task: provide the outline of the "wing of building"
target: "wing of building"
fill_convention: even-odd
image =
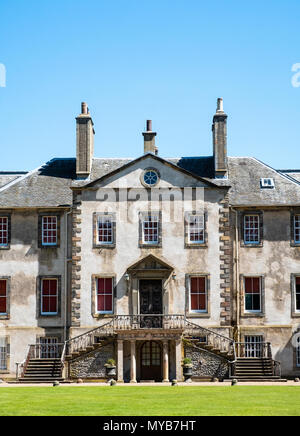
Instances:
[[[300,170],[276,170],[252,157],[227,157],[227,118],[221,98],[213,119],[213,154],[208,157],[160,157],[151,121],[147,122],[142,153],[139,158],[107,159],[94,157],[94,125],[87,105],[83,102],[81,113],[76,119],[77,144],[75,158],[63,159],[55,158],[30,172],[0,172],[0,378],[32,382],[71,379],[100,379],[115,378],[120,382],[201,380],[237,378],[241,380],[276,380],[300,375]]]

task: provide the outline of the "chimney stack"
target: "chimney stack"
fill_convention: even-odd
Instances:
[[[147,120],[147,125],[146,132],[143,133],[144,139],[144,154],[151,153],[155,154],[156,156],[158,153],[158,149],[155,144],[155,138],[157,135],[157,133],[152,131],[152,122],[151,120]]]
[[[217,110],[214,116],[212,129],[213,135],[213,144],[214,160],[215,174],[215,178],[223,178],[227,176],[228,167],[227,166],[227,119],[228,117],[223,108],[223,99],[219,97],[217,104]]]
[[[94,154],[94,136],[95,132],[93,128],[94,124],[90,115],[87,103],[83,102],[81,106],[81,113],[76,119],[76,143],[77,141],[76,150],[76,173],[78,178],[86,178],[90,175],[92,166],[92,162]]]

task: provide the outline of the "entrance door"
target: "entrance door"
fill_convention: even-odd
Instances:
[[[152,316],[156,314],[162,315],[163,310],[162,293],[162,280],[140,280],[140,313],[141,317],[140,326],[142,328],[162,328],[162,316],[158,317]],[[151,315],[149,316],[141,316],[143,315]]]
[[[162,377],[161,348],[158,342],[151,342],[147,342],[142,346],[141,351],[141,379],[146,381],[153,380],[157,382],[162,382]]]

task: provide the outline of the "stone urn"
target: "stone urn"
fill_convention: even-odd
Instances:
[[[108,380],[109,381],[116,378],[117,373],[116,368],[116,363],[114,359],[109,359],[105,365],[104,365],[106,369],[106,377]]]
[[[183,370],[183,375],[186,383],[191,383],[192,381],[193,371],[193,367],[192,362],[190,358],[185,358],[183,361],[183,366],[182,364]]]

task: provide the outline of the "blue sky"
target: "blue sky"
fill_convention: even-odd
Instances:
[[[230,156],[254,156],[277,168],[300,168],[300,89],[292,86],[292,65],[300,62],[299,26],[300,12],[300,0],[271,0],[244,2],[233,0],[217,0],[213,2],[198,0],[93,0],[86,2],[75,0],[12,0],[0,3],[0,62],[7,67],[7,88],[0,88],[0,122],[1,170],[30,170],[55,157],[71,157],[75,155],[75,117],[79,114],[81,101],[87,101],[95,123],[95,156],[100,157],[137,157],[143,153],[143,132],[146,119],[152,119],[154,129],[158,132],[157,143],[162,157],[211,155],[212,149],[211,124],[218,97],[223,97],[225,109],[228,114],[228,150]]]

